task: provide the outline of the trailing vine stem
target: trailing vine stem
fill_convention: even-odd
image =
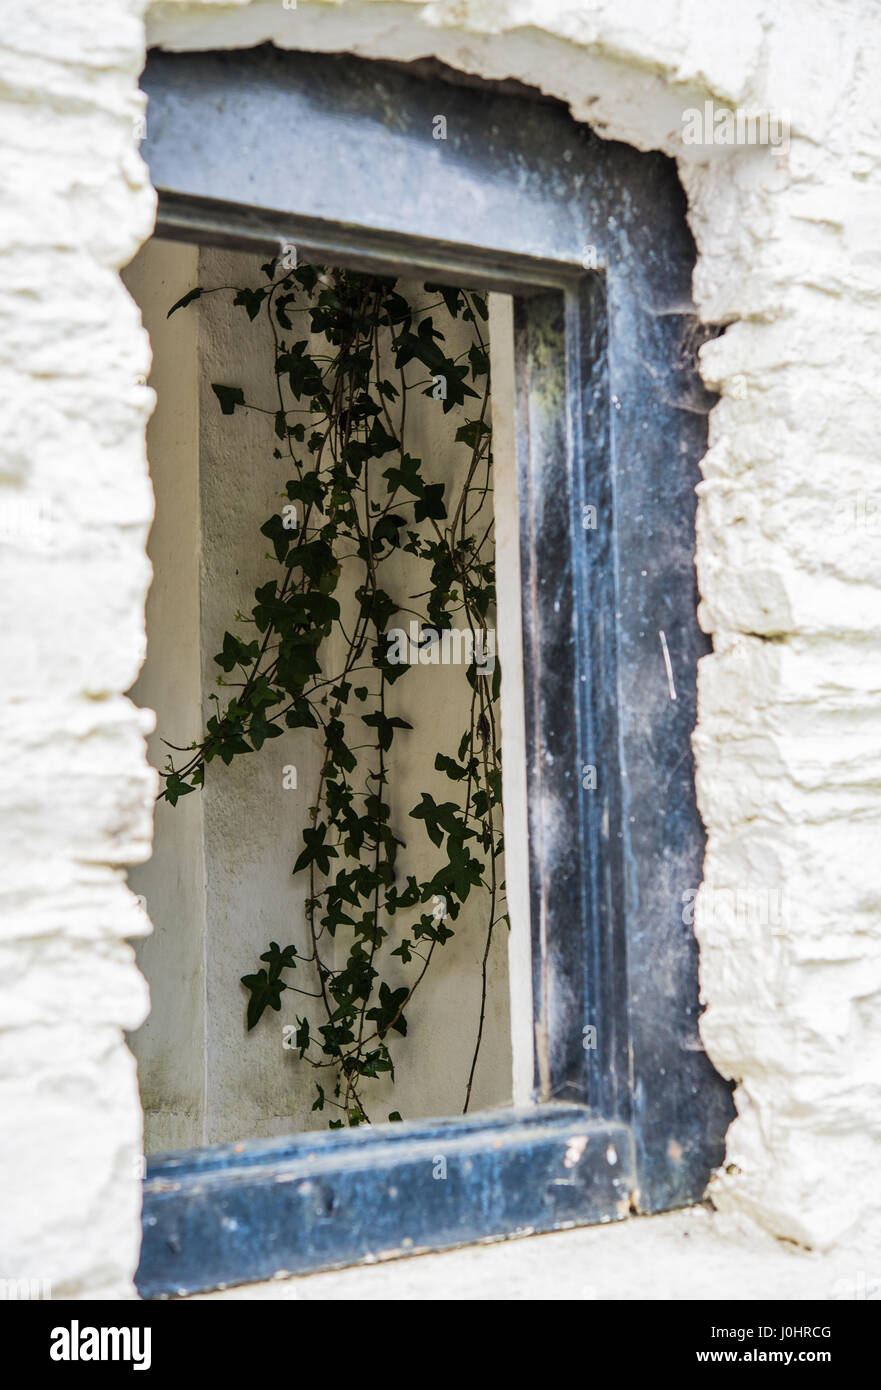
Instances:
[[[231,292],[252,325],[268,324],[271,333],[274,407],[245,399],[243,388],[217,383],[212,387],[223,415],[242,410],[273,416],[276,459],[289,458],[294,475],[285,486],[286,505],[259,529],[272,542],[276,575],[257,587],[251,618],[235,618],[256,628],[255,638],[227,631],[217,657],[218,685],[235,692],[216,702],[201,739],[184,749],[171,743],[161,796],[172,804],[204,784],[207,765],[256,752],[287,729],[317,729],[324,748],[314,800],[293,872],[308,872],[307,919],[310,955],[272,941],[255,972],[241,979],[248,992],[247,1023],[253,1029],[268,1008],[279,1012],[285,990],[317,1002],[290,1029],[299,1059],[331,1074],[326,1086],[316,1079],[313,1110],[336,1109],[330,1128],[369,1122],[364,1083],[394,1071],[389,1035],[407,1036],[406,1011],[474,889],[485,888],[489,905],[481,960],[480,1011],[463,1104],[468,1110],[484,1033],[490,950],[505,891],[497,867],[504,848],[500,826],[501,754],[497,720],[500,668],[486,657],[495,598],[488,349],[481,327],[488,313],[482,296],[441,285],[424,286],[437,300],[415,309],[392,279],[307,266],[288,270],[275,259],[262,267],[264,281],[255,287],[197,287],[172,306],[168,316],[208,293]],[[464,619],[471,660],[461,668],[471,690],[469,720],[454,754],[438,749],[434,767],[451,782],[450,800],[438,803],[426,791],[410,813],[442,855],[436,873],[422,881],[398,868],[398,851],[407,847],[391,825],[389,753],[398,734],[413,727],[388,711],[388,691],[411,667],[400,659],[400,631],[389,627],[395,614],[415,615],[424,625],[415,660],[432,665],[445,632]],[[414,389],[442,403],[442,416],[474,399],[479,412],[455,430],[455,442],[468,451],[463,483],[458,488],[430,477],[423,460],[410,454],[406,445],[407,397]],[[428,568],[427,588],[397,600],[380,584],[382,565],[400,550]],[[432,317],[439,309],[444,327],[459,318],[471,328],[471,343],[456,359],[446,354],[444,332]],[[392,938],[401,969],[418,961],[410,984],[396,987],[381,978]],[[292,340],[296,322],[305,322],[330,351],[310,352],[310,339]],[[344,653],[334,675],[325,674],[331,637],[338,632]],[[332,945],[340,929],[350,932],[345,964],[337,969]],[[301,967],[314,975],[315,989],[297,987],[282,976]],[[393,931],[393,918],[420,906],[416,924]],[[428,379],[406,381],[407,369],[414,361],[428,370]],[[347,632],[338,593],[356,610]],[[368,745],[357,741],[353,729],[375,731]]]

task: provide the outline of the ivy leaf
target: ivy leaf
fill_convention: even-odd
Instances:
[[[225,738],[219,745],[217,751],[224,764],[228,766],[236,755],[251,753],[252,749],[239,734],[235,733]]]
[[[341,449],[341,457],[355,478],[360,478],[364,463],[370,456],[370,449],[366,443],[357,439],[353,439]]]
[[[303,474],[301,478],[290,480],[286,483],[286,493],[290,501],[300,500],[308,506],[321,504],[326,494],[326,489],[320,478],[319,473],[314,470]]]
[[[458,366],[450,361],[446,363],[443,375],[446,386],[446,392],[443,398],[443,411],[445,415],[455,406],[464,405],[465,397],[469,396],[479,399],[479,394],[464,383],[468,373],[468,368],[464,366]],[[432,398],[435,390],[433,385],[426,388],[422,394]]]
[[[338,1056],[343,1046],[354,1041],[354,1034],[347,1024],[329,1024],[320,1026],[319,1030],[324,1040],[322,1049],[327,1055]]]
[[[318,584],[329,576],[336,578],[339,570],[339,562],[328,542],[321,539],[299,544],[289,563],[300,568],[307,577]],[[321,585],[322,592],[327,592],[327,585]]]
[[[255,713],[261,713],[266,709],[280,702],[283,696],[271,686],[266,676],[261,674],[254,683],[247,701],[248,707]]]
[[[297,621],[302,622],[311,627],[331,622],[339,617],[340,609],[337,601],[318,589],[314,588],[301,593],[292,593],[287,596],[282,606],[284,612],[278,616],[285,617],[294,616]]]
[[[450,836],[447,843],[447,850],[449,861],[446,872],[458,898],[463,902],[468,897],[471,887],[480,885],[482,878],[482,866],[479,860],[470,856],[462,841]]]
[[[392,288],[391,292],[384,297],[381,308],[381,321],[393,325],[403,322],[412,322],[412,308],[406,299]],[[391,280],[389,284],[393,287],[396,282]]]
[[[489,425],[484,421],[476,419],[468,421],[456,431],[455,442],[462,442],[473,448],[480,437],[491,434]]]
[[[295,1045],[299,1050],[301,1059],[308,1049],[311,1041],[310,1036],[310,1026],[307,1018],[300,1019],[298,1016],[297,1021],[298,1026],[295,1037]]]
[[[386,716],[380,711],[375,711],[368,715],[360,717],[368,727],[376,728],[378,743],[385,752],[391,748],[395,728],[412,729],[412,725],[400,718]]]
[[[318,280],[318,276],[322,268],[307,264],[299,267],[294,273],[294,279],[310,294],[313,290]]]
[[[325,730],[325,742],[329,758],[335,765],[344,771],[353,772],[357,765],[357,759],[344,741],[345,727],[341,719],[331,719],[327,724]]]
[[[383,1073],[389,1073],[394,1070],[385,1048],[381,1047],[367,1053],[359,1066],[359,1075],[366,1077],[376,1077]]]
[[[454,760],[438,752],[435,758],[434,769],[444,772],[450,780],[460,781],[467,777],[467,770]]]
[[[164,791],[164,796],[171,806],[176,805],[179,798],[195,790],[194,786],[184,781],[176,774],[170,774],[166,779],[166,783]]]
[[[381,1039],[391,1026],[404,1037],[407,1032],[407,1025],[403,1013],[392,1023],[410,992],[405,986],[391,992],[387,983],[381,982],[379,992],[379,1004],[364,1015],[368,1020],[377,1024],[377,1031]]]
[[[234,306],[240,306],[245,307],[251,322],[255,319],[268,292],[268,288],[262,288],[255,290],[243,287],[238,290],[233,301]]]
[[[475,378],[479,376],[484,376],[489,374],[489,358],[487,352],[474,342],[469,349],[468,354],[472,369],[472,373]]]
[[[317,728],[318,724],[307,698],[303,696],[297,696],[294,701],[292,707],[285,712],[285,723],[289,729],[304,727]]]
[[[294,710],[304,715],[294,723],[288,720],[288,727],[316,727],[315,721],[310,709],[308,716],[299,701],[303,688],[311,676],[320,673],[321,667],[316,655],[314,641],[307,639],[285,638],[282,643],[278,658],[275,678],[278,684],[295,697]]]
[[[425,485],[422,494],[415,504],[414,509],[414,520],[418,522],[426,518],[443,519],[448,515],[443,501],[445,488],[443,483]]]
[[[247,644],[233,634],[225,632],[223,642],[223,651],[214,656],[214,662],[227,672],[231,672],[237,664],[248,665],[257,659],[259,652],[259,643],[255,640]]]
[[[396,436],[388,432],[377,417],[372,424],[367,438],[371,456],[379,458],[388,453],[399,448],[399,442]]]
[[[338,851],[332,846],[324,845],[328,827],[325,823],[313,828],[305,828],[302,833],[305,847],[299,856],[292,871],[296,873],[314,862],[319,872],[325,875],[329,873],[330,867],[330,858],[338,858]]]
[[[287,986],[278,978],[270,978],[266,970],[261,969],[258,973],[241,977],[241,983],[249,990],[251,995],[247,1009],[247,1027],[249,1031],[254,1028],[267,1007],[279,1011],[281,1007],[281,993]]]
[[[276,557],[280,563],[284,562],[291,544],[296,542],[296,533],[290,528],[285,526],[283,519],[280,514],[275,514],[260,527],[260,532],[272,541]]]
[[[436,845],[442,844],[443,833],[463,839],[473,835],[461,818],[460,808],[453,802],[437,804],[428,793],[423,792],[420,804],[409,813],[412,818],[421,819],[425,822],[427,834]]]
[[[296,294],[292,293],[276,298],[275,303],[276,316],[279,324],[282,328],[289,331],[293,328],[293,324],[286,311],[288,305],[296,300]]]
[[[456,288],[451,286],[432,283],[425,283],[424,288],[427,293],[437,293],[441,294],[448,312],[454,320],[458,315],[460,306],[462,302],[461,292]]]
[[[291,391],[296,400],[306,397],[313,397],[322,393],[323,383],[319,366],[306,351],[308,344],[305,339],[293,345],[289,351],[278,353],[275,360],[275,372],[279,375],[287,374]]]
[[[255,750],[259,750],[265,741],[282,736],[283,730],[275,724],[268,721],[262,715],[253,717],[248,728],[248,735]]]
[[[424,482],[419,473],[421,460],[405,453],[398,467],[392,467],[384,471],[383,475],[388,481],[388,491],[393,492],[399,488],[403,488],[416,497],[421,497],[424,489]]]
[[[241,388],[233,387],[212,383],[212,389],[218,398],[223,415],[232,415],[237,404],[244,406],[245,402],[244,394]]]
[[[177,310],[188,306],[192,302],[198,299],[202,295],[203,291],[201,287],[196,287],[180,298],[169,310],[167,314],[167,319],[171,317]]]
[[[371,590],[370,586],[362,585],[356,590],[355,597],[360,601],[362,617],[367,617],[374,625],[378,633],[383,631],[392,615],[398,611],[398,606],[392,598],[382,589]]]
[[[431,318],[425,318],[420,322],[416,336],[411,332],[403,332],[395,342],[395,366],[400,369],[415,358],[431,371],[440,374],[445,374],[447,366],[452,364],[434,341],[435,336],[443,341],[443,334],[434,328]]]
[[[268,980],[273,981],[278,978],[282,969],[289,968],[296,968],[297,951],[295,946],[289,945],[282,951],[277,942],[272,941],[268,950],[260,956],[260,960],[268,963]]]
[[[387,910],[391,915],[398,909],[411,907],[420,901],[421,891],[415,876],[409,875],[407,881],[407,887],[400,895],[393,886],[388,891],[386,897],[386,904]]]
[[[374,549],[381,551],[384,543],[388,544],[390,550],[400,545],[400,529],[406,524],[404,517],[393,514],[386,514],[379,519],[373,529],[372,538]]]
[[[382,672],[387,683],[391,685],[411,670],[409,663],[389,661],[389,650],[394,640],[391,634],[385,633],[380,635],[380,642],[371,648],[371,658],[373,666],[378,670]]]

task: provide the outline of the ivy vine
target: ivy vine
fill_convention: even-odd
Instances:
[[[495,601],[487,305],[479,294],[428,283],[429,307],[416,310],[393,279],[308,265],[289,270],[276,258],[260,268],[265,279],[258,286],[195,288],[172,306],[169,315],[209,293],[231,293],[254,330],[271,333],[274,369],[266,401],[248,400],[239,386],[217,383],[212,388],[224,415],[243,410],[273,415],[276,459],[289,458],[293,475],[286,485],[284,506],[261,526],[274,570],[257,589],[250,619],[238,614],[217,655],[219,694],[201,740],[184,749],[172,744],[160,794],[172,805],[204,784],[207,765],[251,754],[290,729],[315,729],[324,743],[320,774],[293,873],[307,875],[308,954],[272,940],[254,972],[244,976],[249,1030],[291,990],[305,1001],[287,1042],[317,1072],[313,1110],[333,1110],[330,1128],[369,1122],[365,1083],[394,1071],[391,1036],[405,1037],[413,999],[475,888],[486,888],[479,1014],[463,1109],[469,1106],[485,1023],[488,961],[494,930],[507,919],[501,870],[501,755],[498,719],[499,669],[477,659],[486,650]],[[387,711],[389,687],[411,669],[395,657],[391,624],[396,617],[400,628],[415,617],[420,627],[418,660],[433,659],[429,649],[455,623],[471,634],[473,660],[462,666],[470,715],[456,748],[437,749],[434,766],[450,780],[449,798],[438,802],[425,791],[409,815],[441,854],[436,873],[421,881],[406,871],[402,830],[392,826],[389,799],[392,743],[411,724]],[[457,406],[470,410],[453,437],[466,453],[461,487],[431,477],[429,462],[407,451],[407,397],[415,390],[437,400],[445,418]],[[383,564],[401,550],[425,569],[419,594],[394,597],[384,586]],[[469,326],[470,346],[455,358],[447,355],[444,330],[456,318]],[[383,977],[390,956],[412,969],[410,984],[396,987]],[[340,632],[344,656],[332,674],[326,670],[329,637]],[[354,617],[346,629],[338,593],[354,595]],[[333,941],[345,933],[346,965],[335,969]],[[328,350],[310,352],[310,338],[297,338],[297,326],[308,329]]]

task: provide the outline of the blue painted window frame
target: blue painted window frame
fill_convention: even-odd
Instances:
[[[282,52],[268,47],[238,53],[150,54],[142,83],[149,100],[145,154],[158,195],[157,236],[271,252],[290,242],[309,260],[511,293],[515,304],[516,422],[520,524],[535,1051],[534,1104],[524,1109],[222,1146],[151,1158],[145,1182],[139,1290],[158,1297],[671,1208],[700,1199],[733,1113],[729,1087],[714,1071],[700,1042],[696,944],[682,908],[683,894],[700,883],[704,836],[695,801],[691,751],[697,659],[708,649],[695,618],[694,493],[711,399],[696,376],[695,352],[703,338],[689,293],[694,250],[672,161],[600,140],[559,104],[348,57]],[[446,1158],[446,1180],[431,1177],[437,1156]]]

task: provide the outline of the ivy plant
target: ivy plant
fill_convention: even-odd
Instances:
[[[270,333],[273,368],[264,399],[252,401],[235,383],[213,383],[218,411],[271,414],[276,457],[291,464],[282,507],[265,521],[254,543],[272,545],[250,617],[237,614],[217,656],[219,694],[201,739],[185,749],[172,744],[160,794],[172,805],[204,784],[207,766],[259,752],[288,729],[314,729],[323,749],[318,777],[292,873],[306,876],[307,951],[271,940],[253,971],[243,977],[250,1030],[291,991],[304,1012],[285,1028],[286,1044],[316,1070],[314,1110],[327,1110],[331,1129],[370,1121],[369,1081],[393,1072],[418,994],[455,926],[482,931],[480,1007],[463,1108],[468,1109],[484,1030],[488,961],[495,928],[508,921],[503,902],[498,664],[481,662],[495,603],[487,307],[483,296],[443,285],[426,285],[429,306],[416,309],[394,279],[271,260],[256,286],[194,288],[171,308],[169,316],[209,293],[226,293],[242,311],[242,353],[251,333]],[[462,665],[464,726],[456,747],[436,749],[435,766],[450,782],[444,801],[424,792],[409,814],[409,834],[424,834],[439,853],[436,871],[423,880],[408,870],[404,828],[391,823],[395,741],[413,726],[389,711],[389,689],[412,668],[393,657],[391,629],[415,618],[427,643],[455,625],[471,634],[472,661]],[[432,475],[431,460],[414,456],[407,446],[407,400],[415,390],[438,401],[439,418],[463,454],[460,486]],[[399,551],[411,556],[409,573],[423,571],[417,598],[388,591],[385,563]],[[468,348],[452,358],[445,344],[453,320],[467,324]],[[403,987],[384,977],[392,957],[410,979]],[[488,904],[476,924],[463,910],[479,898]],[[344,654],[330,670],[329,648]]]

